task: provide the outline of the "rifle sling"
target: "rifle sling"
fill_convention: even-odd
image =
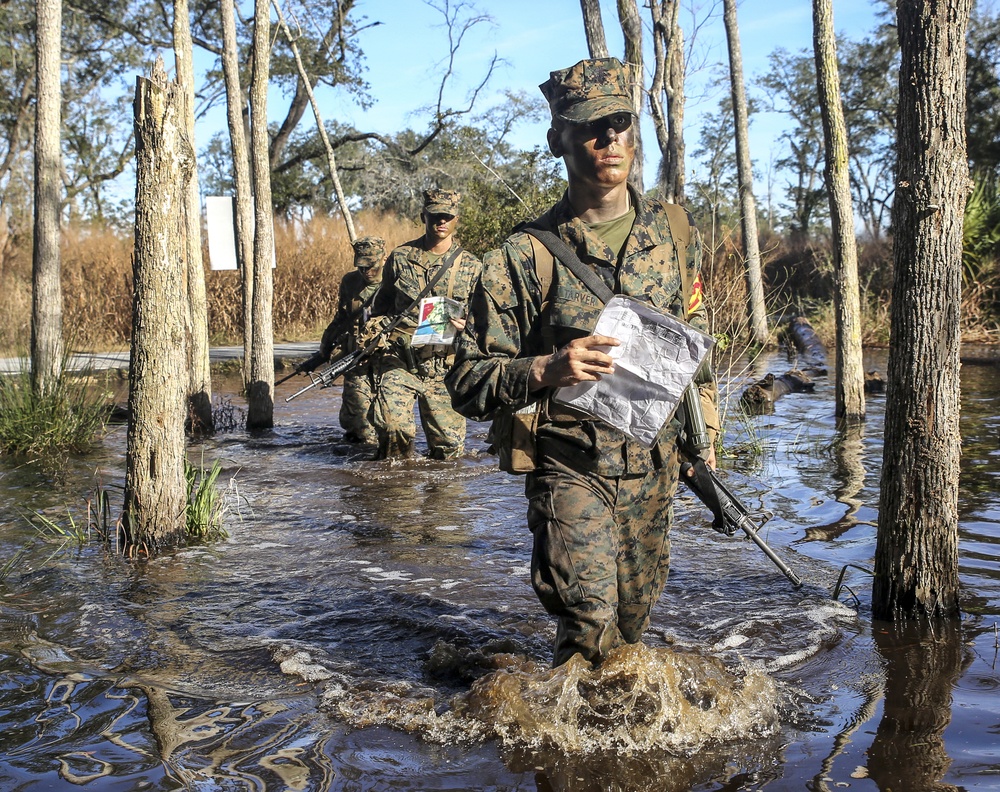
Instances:
[[[522,230],[534,237],[546,247],[552,255],[556,258],[584,283],[590,291],[604,303],[608,302],[615,294],[592,268],[588,267],[569,246],[558,236],[550,231],[532,226],[525,226]],[[543,295],[543,301],[548,296]]]

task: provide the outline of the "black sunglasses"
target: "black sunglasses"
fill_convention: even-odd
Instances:
[[[616,134],[620,134],[630,128],[633,122],[633,115],[626,113],[618,113],[591,121],[579,123],[571,123],[570,126],[574,134],[586,139],[596,138],[606,134],[609,130],[613,130]]]

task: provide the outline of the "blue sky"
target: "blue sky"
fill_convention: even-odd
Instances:
[[[319,96],[324,120],[338,120],[364,130],[391,134],[408,126],[418,130],[425,128],[427,115],[419,110],[435,103],[443,57],[447,51],[447,33],[441,12],[422,0],[358,0],[353,15],[378,23],[360,32],[358,44],[364,53],[374,106],[364,112],[345,92],[326,92]],[[482,110],[501,101],[505,90],[525,91],[534,96],[551,70],[570,66],[587,55],[579,0],[464,0],[493,20],[471,28],[462,44],[445,101],[452,106],[464,106],[467,93],[481,81],[495,52],[501,61],[476,107]],[[810,0],[744,0],[738,10],[745,78],[749,82],[766,70],[768,55],[779,46],[794,52],[811,47],[812,21]],[[689,153],[696,147],[701,115],[715,112],[720,94],[704,92],[713,70],[729,67],[720,1],[695,0],[700,27],[693,41],[703,65],[688,76],[685,132]],[[757,171],[780,153],[774,149],[785,120],[780,114],[758,113],[751,123],[751,149]],[[872,30],[876,24],[870,0],[834,0],[834,20],[837,31],[856,39]],[[621,57],[623,46],[614,0],[601,0],[610,53]],[[546,123],[521,123],[511,142],[525,148],[544,143]],[[224,107],[200,121],[196,134],[202,147],[214,131],[225,128]],[[648,147],[646,171],[651,182],[658,162],[655,144]],[[282,114],[286,103],[277,94],[269,101],[272,118]],[[689,42],[693,25],[691,11],[682,11],[682,24]],[[302,122],[304,128],[314,125],[311,111]],[[651,44],[645,43],[646,59],[652,59]],[[648,11],[640,5],[640,13],[648,26]],[[446,0],[432,0],[439,9]],[[645,138],[653,141],[651,128]],[[697,164],[689,161],[688,172]]]

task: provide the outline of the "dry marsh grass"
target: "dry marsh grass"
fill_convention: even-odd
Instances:
[[[127,348],[131,334],[132,302],[132,238],[105,228],[72,225],[63,230],[62,261],[63,319],[65,333],[74,349],[106,350]],[[346,228],[339,218],[322,216],[301,224],[275,223],[275,242],[277,265],[274,274],[273,326],[276,341],[318,340],[336,309],[340,280],[353,265],[353,255]],[[4,309],[0,314],[0,354],[7,356],[23,354],[30,342],[32,248],[29,239],[14,245],[0,263],[0,291],[3,295]],[[212,344],[237,345],[242,343],[242,312],[239,273],[232,271],[211,271],[207,249],[204,253],[210,336]],[[358,236],[373,235],[385,238],[388,250],[419,235],[421,228],[413,221],[363,212],[353,217]]]

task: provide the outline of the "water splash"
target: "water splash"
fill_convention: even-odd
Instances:
[[[496,739],[506,748],[544,748],[567,754],[664,752],[687,756],[707,745],[771,734],[778,728],[781,697],[777,682],[756,668],[728,669],[717,657],[637,644],[615,649],[601,665],[594,667],[578,656],[556,669],[510,654],[495,656],[497,669],[477,679],[469,690],[443,704],[434,700],[433,691],[408,683],[385,683],[356,686],[343,677],[328,684],[323,697],[323,708],[354,726],[386,725],[422,735],[425,740],[442,743]]]

